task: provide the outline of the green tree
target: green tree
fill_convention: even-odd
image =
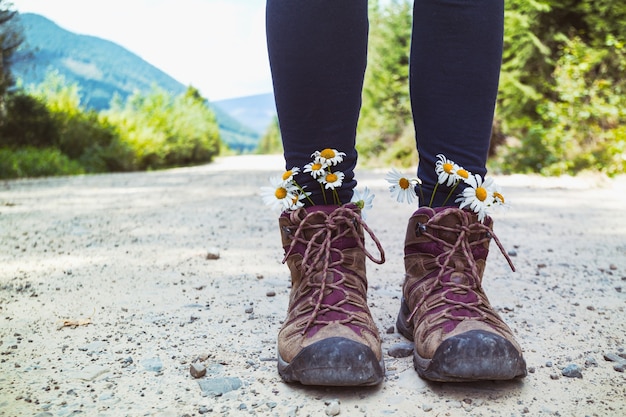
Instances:
[[[272,122],[264,134],[259,141],[255,153],[260,154],[275,154],[283,152],[282,141],[278,119],[276,116],[275,116]]]
[[[0,0],[0,126],[5,118],[6,107],[5,106],[5,95],[8,89],[14,82],[11,71],[12,58],[14,53],[24,40],[22,30],[18,23],[16,18],[17,12],[12,9],[12,3],[4,0]]]
[[[17,91],[6,95],[6,118],[4,123],[0,125],[0,146],[13,149],[30,146],[39,148],[54,146],[58,144],[59,138],[58,130],[52,114],[48,109],[44,101],[29,94],[23,91]]]
[[[174,97],[158,87],[154,87],[148,95],[137,92],[123,102],[119,99],[113,100],[110,109],[103,114],[109,122],[115,126],[125,144],[133,153],[130,164],[138,169],[152,169],[209,162],[219,153],[220,143],[219,130],[213,111],[209,109],[206,102],[193,87],[189,87],[185,94]]]
[[[66,156],[80,163],[84,168],[86,172],[104,172],[112,170],[119,170],[121,165],[117,163],[120,150],[117,136],[113,128],[107,124],[106,120],[101,120],[99,116],[95,111],[86,109],[81,105],[80,90],[77,84],[68,84],[63,76],[54,71],[47,74],[43,83],[29,87],[29,93],[40,102],[44,103],[54,123],[54,129],[48,132],[49,136],[39,139],[47,144],[55,147]]]
[[[626,6],[625,2],[578,0],[515,0],[508,3],[505,28],[505,49],[498,110],[498,115],[504,135],[515,138],[498,150],[498,167],[506,171],[539,172],[546,174],[575,173],[585,169],[599,170],[611,174],[626,171],[624,133],[626,129],[625,104],[626,81],[623,76],[626,71]]]
[[[381,9],[377,1],[370,2],[370,33],[368,51],[368,62],[363,91],[363,103],[358,131],[359,139],[357,143],[360,154],[366,159],[378,159],[380,163],[401,157],[408,164],[415,162],[414,156],[415,152],[410,150],[398,152],[397,146],[391,146],[402,137],[404,142],[410,141],[412,133],[411,111],[408,82],[412,16],[411,2],[404,0],[393,0]],[[412,148],[415,149],[414,138]]]

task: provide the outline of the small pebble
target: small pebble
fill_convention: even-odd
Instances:
[[[202,364],[198,362],[193,362],[190,366],[190,373],[193,378],[200,378],[206,375],[207,370],[205,366]]]
[[[422,406],[422,410],[425,412],[429,412],[432,411],[433,407],[429,404],[423,404]]]
[[[583,376],[581,370],[579,366],[575,364],[571,364],[562,369],[562,375],[569,378],[583,378]]]
[[[389,356],[396,358],[402,358],[411,356],[413,352],[414,347],[413,343],[403,342],[395,344],[389,348],[388,352]]]
[[[269,297],[274,297],[276,295],[275,291],[271,290],[270,290],[266,292],[266,296]]]
[[[546,367],[552,367],[553,365],[552,361],[547,361],[545,364]]]
[[[396,331],[395,330],[394,326],[393,326],[386,328],[386,334],[392,334]]]
[[[220,253],[218,248],[209,248],[206,255],[206,259],[209,260],[216,260],[220,258]]]
[[[553,380],[557,380],[561,377],[558,374],[554,373],[553,372],[550,376],[551,379]]]
[[[625,361],[620,355],[613,353],[609,352],[604,354],[604,358],[606,361],[619,362],[617,363],[625,362]]]
[[[325,414],[328,416],[335,416],[339,415],[341,411],[340,409],[340,405],[338,400],[334,400],[327,403],[327,408],[326,406]]]
[[[596,359],[590,356],[585,359],[585,365],[586,367],[595,366],[593,367],[598,366]]]
[[[147,358],[141,361],[141,364],[146,371],[150,372],[154,372],[158,373],[162,371],[163,367],[163,365],[159,357],[155,357],[153,358]]]
[[[626,368],[626,364],[622,363],[620,364],[618,364],[614,365],[613,369],[618,372],[624,373]]]

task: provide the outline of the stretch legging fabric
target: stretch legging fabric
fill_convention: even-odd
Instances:
[[[368,0],[267,0],[266,13],[267,44],[279,122],[283,140],[286,168],[301,167],[310,162],[312,152],[332,147],[347,154],[337,169],[345,173],[344,185],[338,190],[342,202],[349,201],[356,183],[354,172],[357,160],[355,142],[367,56],[368,20]],[[442,154],[472,172],[484,176],[490,139],[502,57],[504,8],[504,0],[414,0],[410,57],[410,93],[419,159],[418,176],[423,182],[424,200],[419,203],[427,205],[437,180],[434,168],[437,154]],[[306,186],[316,204],[323,204],[318,185],[311,176],[299,176],[299,183]],[[433,206],[441,205],[448,192],[439,187]]]

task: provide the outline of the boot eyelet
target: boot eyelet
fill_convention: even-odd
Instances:
[[[282,226],[282,229],[285,234],[291,236],[293,235],[293,233],[290,227],[286,226]]]
[[[415,230],[416,235],[418,236],[422,235],[422,233],[426,232],[427,229],[425,224],[419,223],[418,223]]]

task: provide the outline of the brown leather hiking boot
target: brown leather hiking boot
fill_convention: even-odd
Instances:
[[[405,244],[405,262],[406,276],[403,288],[403,300],[397,323],[398,331],[415,342],[414,365],[419,375],[425,379],[443,381],[507,380],[526,376],[526,366],[520,347],[515,340],[512,332],[490,305],[481,285],[490,240],[494,240],[514,271],[512,263],[492,230],[492,220],[488,217],[481,224],[474,213],[454,207],[432,208],[422,207],[412,215],[409,221]]]
[[[297,381],[306,385],[346,386],[373,385],[382,382],[384,371],[380,337],[366,302],[367,282],[365,272],[365,257],[377,263],[384,263],[384,254],[379,242],[362,220],[359,209],[352,205],[342,206],[317,206],[304,208],[282,214],[279,220],[286,262],[291,272],[292,284],[287,317],[278,335],[278,372],[287,383]],[[375,241],[382,259],[375,259],[364,247],[364,228]]]

